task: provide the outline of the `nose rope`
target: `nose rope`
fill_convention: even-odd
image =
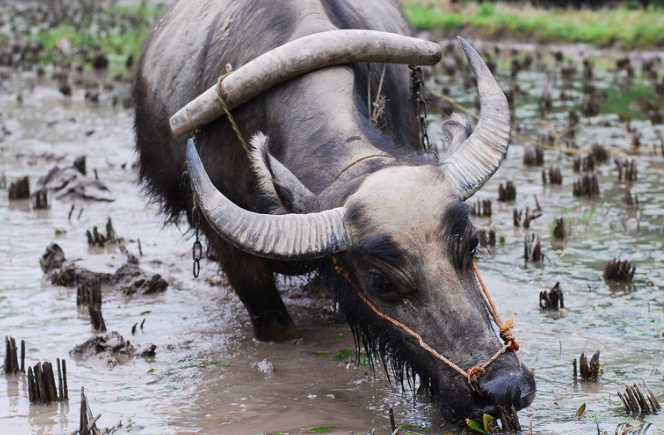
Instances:
[[[480,276],[476,265],[473,263],[474,270],[488,302],[494,319],[500,329],[500,336],[506,344],[500,349],[488,360],[483,364],[479,366],[474,366],[467,370],[464,370],[450,360],[428,345],[420,335],[401,322],[382,312],[358,289],[359,296],[375,314],[391,323],[405,332],[417,340],[420,346],[454,370],[462,376],[466,378],[471,386],[478,394],[482,394],[479,385],[479,378],[486,373],[486,368],[503,354],[508,351],[512,351],[521,364],[516,352],[519,348],[519,346],[510,330],[513,325],[512,316],[506,322],[502,323],[496,309]],[[351,284],[350,274],[346,268],[341,264],[337,257],[332,257],[336,272],[342,276]]]
[[[473,268],[488,303],[495,322],[499,328],[501,340],[503,338],[504,343],[510,346],[508,350],[515,351],[519,351],[519,345],[511,331],[510,328],[514,327],[514,320],[513,322],[514,315],[509,318],[504,322],[502,322],[497,309],[493,302],[476,265],[473,261]]]

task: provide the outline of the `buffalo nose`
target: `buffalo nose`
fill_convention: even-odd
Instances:
[[[512,405],[518,410],[527,407],[534,399],[536,390],[534,377],[525,367],[517,362],[513,355],[504,355],[508,358],[501,358],[494,362],[495,366],[488,369],[486,375],[479,379],[479,385],[481,394],[494,403],[509,409]],[[500,359],[504,360],[499,363]]]

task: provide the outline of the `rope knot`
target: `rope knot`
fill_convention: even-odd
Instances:
[[[500,336],[507,346],[507,350],[516,351],[519,349],[519,345],[510,329],[514,327],[514,320],[515,315],[513,315],[503,323],[500,327]]]
[[[479,386],[479,381],[480,377],[486,374],[486,370],[482,367],[478,366],[475,366],[467,370],[467,376],[468,382],[471,386],[476,392],[481,393]]]

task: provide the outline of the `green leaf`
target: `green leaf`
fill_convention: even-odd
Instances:
[[[579,408],[576,413],[576,416],[579,417],[583,416],[585,413],[586,409],[586,405],[584,402]]]
[[[342,349],[335,355],[335,359],[341,361],[343,361],[349,358],[354,355],[354,352],[350,350],[346,349]]]
[[[335,429],[339,426],[334,425],[333,426],[329,426],[317,427],[309,429],[309,432],[316,433],[318,433],[328,431],[334,429]]]
[[[149,374],[153,374],[155,371],[155,369],[153,368],[150,369],[146,372]]]
[[[489,423],[494,420],[496,419],[492,416],[488,414],[484,414],[483,417],[483,425],[485,432],[490,433]]]
[[[365,357],[360,358],[360,362],[359,360],[361,366],[365,367],[370,365],[370,359]]]
[[[480,423],[477,422],[468,418],[466,420],[466,424],[472,429],[483,434],[486,434],[486,432]]]
[[[144,311],[140,313],[141,316],[144,315],[151,313],[151,312],[149,309],[148,311]]]
[[[331,354],[331,352],[327,351],[321,351],[319,352],[310,352],[311,355],[319,356],[320,357],[327,356]]]

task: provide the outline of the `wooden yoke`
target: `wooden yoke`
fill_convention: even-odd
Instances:
[[[181,109],[170,118],[170,125],[174,134],[179,137],[190,133],[223,115],[225,111],[224,106],[231,110],[273,87],[287,80],[321,68],[356,62],[381,62],[415,65],[433,65],[440,61],[442,56],[441,47],[435,43],[419,39],[386,32],[365,30],[335,30],[310,35],[287,43],[260,56],[225,76],[216,84]]]

